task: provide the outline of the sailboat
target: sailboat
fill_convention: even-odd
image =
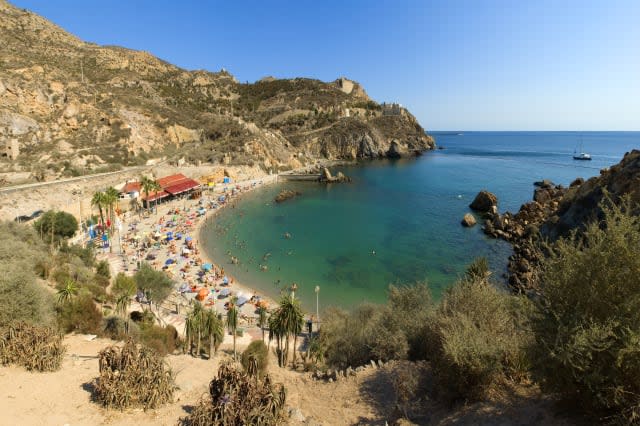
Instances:
[[[573,159],[576,160],[590,161],[592,159],[590,154],[584,152],[583,148],[582,137],[580,139],[580,148],[579,153],[575,148],[574,150]]]

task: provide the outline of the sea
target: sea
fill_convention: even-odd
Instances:
[[[206,252],[240,282],[272,297],[277,297],[295,284],[304,308],[311,312],[333,306],[348,308],[364,301],[384,303],[389,284],[404,285],[425,281],[431,288],[436,299],[460,278],[468,264],[480,256],[488,259],[497,285],[504,285],[507,261],[512,251],[508,243],[486,237],[479,226],[463,228],[460,222],[477,192],[486,188],[498,196],[500,211],[516,212],[523,203],[531,200],[535,181],[549,179],[558,184],[568,185],[577,177],[589,178],[621,160],[625,152],[640,148],[640,132],[455,132],[431,132],[440,148],[411,159],[363,161],[355,165],[335,167],[333,172],[341,171],[352,179],[352,183],[328,185],[308,182],[283,182],[250,192],[207,222],[201,236]],[[300,191],[300,196],[279,204],[273,200],[282,188]],[[592,161],[576,161],[571,156],[580,146],[592,156]],[[239,264],[231,264],[231,256],[238,257]]]

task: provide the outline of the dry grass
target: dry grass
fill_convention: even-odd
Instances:
[[[133,340],[128,340],[123,347],[112,346],[104,349],[99,353],[99,362],[100,376],[97,382],[96,391],[96,398],[104,407],[122,409],[132,407],[141,407],[145,409],[156,408],[166,403],[172,402],[175,389],[174,376],[172,372],[165,363],[163,358],[159,357],[153,350],[136,344]]]
[[[13,364],[21,365],[28,370],[45,371],[55,371],[59,369],[66,349],[62,343],[62,336],[51,328],[34,326],[20,321],[20,323],[11,324],[0,329],[0,364],[6,365]]]

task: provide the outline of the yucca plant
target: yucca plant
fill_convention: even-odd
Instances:
[[[55,371],[59,369],[66,349],[63,344],[62,336],[52,328],[30,325],[20,321],[0,328],[0,364],[4,365],[13,364],[21,365],[28,370],[45,371]]]
[[[225,363],[219,368],[217,377],[212,380],[209,386],[209,395],[200,400],[189,415],[181,420],[181,424],[191,426],[223,425],[228,426],[253,425],[279,425],[285,423],[284,410],[286,399],[286,391],[282,385],[274,385],[267,374],[261,379],[255,374],[251,374],[242,370],[232,363]]]
[[[99,367],[100,375],[96,384],[96,400],[107,408],[125,409],[129,407],[154,408],[171,401],[175,390],[174,375],[163,359],[151,349],[137,344],[130,338],[123,347],[113,346],[106,348],[99,353]]]

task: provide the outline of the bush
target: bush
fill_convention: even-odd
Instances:
[[[111,278],[111,274],[109,262],[105,260],[101,260],[96,266],[96,274],[105,278],[109,279]]]
[[[339,309],[330,309],[325,316],[319,336],[323,353],[314,356],[326,359],[327,364],[341,368],[354,367],[368,363],[371,359],[387,361],[393,359],[402,359],[406,358],[408,350],[407,338],[396,322],[392,321],[387,308],[383,306],[367,303],[363,303],[349,313]]]
[[[73,298],[65,303],[58,305],[56,309],[58,322],[60,329],[67,333],[73,332],[89,334],[99,334],[102,328],[102,314],[92,299],[91,295],[85,293]]]
[[[284,423],[284,411],[286,399],[286,393],[283,385],[275,386],[268,375],[260,380],[228,363],[220,366],[217,377],[212,380],[209,386],[209,395],[201,400],[186,418],[181,419],[181,424],[192,426],[227,425],[274,425]]]
[[[80,258],[86,267],[93,267],[95,263],[95,254],[93,249],[90,245],[84,248],[82,246],[75,244],[70,245],[65,242],[63,242],[60,247],[59,252],[63,254],[66,254]]]
[[[179,343],[179,337],[176,329],[171,325],[164,327],[154,325],[144,324],[140,326],[139,338],[138,336],[139,342],[152,349],[158,354],[162,356],[173,353],[176,349]]]
[[[506,378],[519,378],[526,373],[526,361],[525,350],[529,338],[528,327],[523,315],[515,313],[527,309],[527,301],[500,291],[485,279],[479,279],[476,275],[473,279],[465,278],[446,291],[438,307],[427,324],[426,333],[425,350],[432,365],[436,388],[440,397],[447,400],[466,399],[471,400],[482,399],[490,389],[494,389]]]
[[[536,372],[544,389],[557,392],[581,407],[592,407],[597,414],[615,418],[627,424],[640,421],[640,323],[638,315],[640,309],[640,218],[627,213],[631,210],[628,200],[622,200],[620,207],[601,205],[604,215],[603,223],[591,223],[581,236],[574,234],[569,238],[559,240],[549,247],[550,254],[542,263],[540,281],[542,296],[538,304],[539,310],[533,322],[536,341],[532,348]]]
[[[53,323],[53,297],[36,281],[35,266],[39,261],[46,261],[49,257],[44,245],[32,227],[9,222],[0,222],[0,268],[1,272],[0,277],[0,326],[7,325],[14,321],[23,321],[34,324],[48,325]]]
[[[42,237],[46,241],[51,241],[52,238],[56,242],[74,235],[78,229],[78,222],[74,216],[66,212],[50,210],[44,213],[34,224],[35,229]]]
[[[268,346],[261,340],[257,340],[250,343],[242,354],[241,362],[244,369],[248,372],[253,373],[254,367],[260,376],[263,376],[268,365]]]
[[[123,347],[111,346],[99,352],[99,363],[100,373],[96,386],[96,400],[107,408],[125,409],[131,407],[140,407],[145,409],[154,408],[171,401],[176,387],[174,383],[174,375],[162,358],[149,348],[141,347],[129,339]]]
[[[59,369],[65,352],[65,348],[62,342],[62,336],[53,329],[48,327],[33,326],[23,322],[18,322],[0,328],[0,364],[6,365],[11,364],[21,365],[28,370],[45,371],[55,371]]]

